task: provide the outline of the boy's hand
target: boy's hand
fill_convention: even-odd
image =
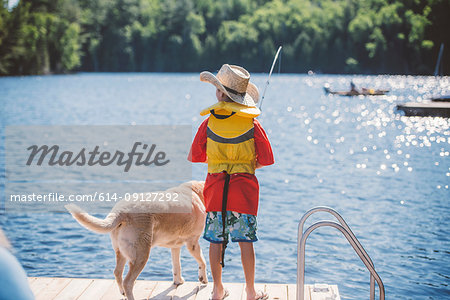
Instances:
[[[255,169],[258,169],[263,167],[265,165],[260,164],[257,160],[256,162],[256,166]]]

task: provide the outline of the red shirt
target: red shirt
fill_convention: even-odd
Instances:
[[[236,173],[230,175],[230,179],[227,203],[227,210],[246,214],[257,215],[259,198],[259,185],[255,175],[247,173]],[[205,183],[204,194],[206,209],[207,212],[212,211],[222,211],[222,201],[225,173],[208,173]],[[264,130],[259,122],[254,118],[254,136],[256,160],[260,165],[270,165],[274,163],[273,155],[270,143]],[[206,162],[207,126],[209,118],[203,121],[198,130],[191,147],[188,160],[192,162]]]

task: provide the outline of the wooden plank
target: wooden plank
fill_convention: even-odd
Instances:
[[[60,300],[73,300],[78,298],[88,287],[95,280],[91,279],[74,279],[53,299]]]
[[[53,299],[62,300],[75,299],[82,300],[99,299],[108,300],[121,299],[125,300],[125,297],[120,294],[117,284],[115,280],[95,279],[48,278],[46,277],[29,277],[28,281],[37,300],[48,300]],[[153,281],[139,280],[135,282],[134,293],[136,300],[148,299],[157,300],[199,300],[210,299],[213,286],[213,282],[206,285],[195,282],[187,282],[177,287],[172,282],[166,281]],[[260,283],[255,285],[256,290],[262,290],[268,293],[270,300],[294,300],[296,297],[296,284],[268,284]],[[305,300],[322,299],[326,291],[321,291],[321,287],[328,286],[331,291],[331,295],[335,295],[335,300],[340,300],[339,291],[337,285],[320,285],[316,284],[316,291],[313,292],[315,285],[305,285]],[[241,283],[225,283],[224,286],[230,293],[229,300],[246,300],[245,284]]]
[[[156,281],[136,280],[133,290],[133,294],[136,300],[149,299],[150,296],[157,283]],[[125,296],[121,295],[117,284],[115,280],[111,280],[112,284],[102,295],[99,299],[102,300],[117,300],[126,299]]]
[[[295,284],[289,284],[287,285],[288,289],[288,300],[296,300],[296,295],[297,289]],[[304,299],[306,300],[310,300],[309,289],[305,287],[304,294]]]
[[[47,284],[53,278],[47,277],[36,277],[30,284],[30,286],[33,290],[33,288],[37,288],[41,286],[43,284]]]
[[[308,298],[306,299],[310,299],[312,298],[311,294],[311,290],[313,285],[307,284],[309,285],[305,285],[304,290],[305,297],[307,296]]]
[[[307,296],[308,298],[306,299],[311,299],[311,291],[312,285],[305,285],[304,292],[306,293],[305,297]]]
[[[287,296],[288,293],[286,284],[267,284],[266,287],[266,291],[269,295],[269,299],[272,300],[286,300],[288,299]]]
[[[213,283],[211,282],[210,281],[207,285],[203,285],[199,286],[199,289],[195,298],[195,300],[199,300],[210,299],[213,287]],[[230,300],[232,299],[230,298],[229,298]]]
[[[152,291],[151,296],[149,299],[154,300],[171,300],[174,293],[175,293],[176,287],[173,283],[174,282],[164,281],[158,281],[156,286],[154,290]]]
[[[88,300],[99,299],[109,288],[109,287],[113,285],[113,281],[112,280],[100,279],[95,279],[88,287],[77,299],[78,300]]]
[[[225,285],[224,283],[225,290],[226,288],[229,292],[229,299],[241,299],[242,297],[243,292],[244,288],[244,284],[242,283],[226,283]]]
[[[335,285],[319,284],[314,284],[309,287],[311,295],[311,300],[315,300],[332,299],[340,300],[340,298],[339,294],[337,290],[337,286]]]
[[[341,300],[341,298],[339,293],[338,286],[336,285],[330,285],[331,289],[332,287],[333,292],[337,297],[336,296],[335,300]]]
[[[41,293],[41,291],[45,290],[49,284],[53,281],[53,278],[45,277],[42,277],[38,278],[31,283],[30,287],[34,295]]]
[[[113,280],[113,283],[105,292],[100,298],[100,300],[121,300],[126,298],[120,293],[120,292],[117,284],[115,280]]]
[[[173,300],[194,300],[196,297],[198,291],[201,284],[198,282],[185,282],[185,283],[177,287],[173,297]]]
[[[38,300],[46,300],[55,298],[72,280],[71,278],[54,278],[51,283],[47,286],[47,288],[38,293],[35,293],[35,299]]]
[[[133,290],[133,293],[136,300],[149,299],[158,282],[154,281],[142,280],[137,280],[135,283]]]

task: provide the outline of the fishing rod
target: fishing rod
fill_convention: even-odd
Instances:
[[[271,67],[267,81],[265,86],[261,100],[259,109],[261,110],[263,101],[265,96],[266,91],[270,81],[271,75],[273,71],[275,65],[280,52],[281,52],[282,46],[279,46],[279,47],[276,53]]]

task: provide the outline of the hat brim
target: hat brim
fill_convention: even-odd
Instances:
[[[235,94],[231,92],[229,92],[217,78],[215,75],[207,71],[205,71],[200,73],[200,79],[201,81],[210,83],[217,87],[221,91],[227,95],[230,99],[237,103],[247,106],[251,107],[255,107],[259,100],[259,92],[257,87],[253,83],[249,82],[247,86],[247,89],[244,95],[239,94]]]

